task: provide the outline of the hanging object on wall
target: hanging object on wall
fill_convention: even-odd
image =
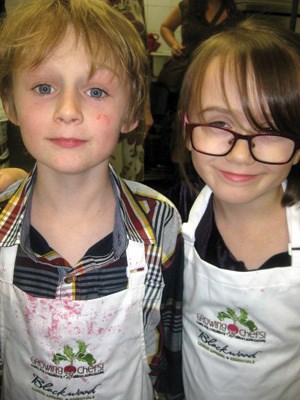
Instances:
[[[293,0],[292,3],[291,17],[290,24],[290,29],[294,31],[296,30],[296,25],[297,21],[298,11],[299,0]]]

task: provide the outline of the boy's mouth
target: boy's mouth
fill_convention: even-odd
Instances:
[[[65,148],[75,148],[80,146],[87,142],[84,140],[73,138],[64,138],[62,137],[60,138],[51,139],[51,142],[60,147]]]

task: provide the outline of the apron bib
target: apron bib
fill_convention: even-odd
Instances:
[[[127,270],[129,282],[126,290],[101,298],[84,301],[77,301],[39,298],[30,296],[13,285],[14,266],[17,247],[3,248],[0,255],[1,337],[2,355],[4,368],[1,400],[46,400],[50,399],[65,400],[85,400],[89,399],[110,400],[153,400],[153,391],[149,374],[150,370],[147,360],[144,339],[143,313],[144,284],[146,269],[144,250],[144,244],[129,241],[127,252],[128,265]]]
[[[290,238],[290,251],[293,266],[246,272],[237,272],[220,269],[202,260],[194,248],[195,231],[207,206],[212,191],[206,186],[201,193],[191,211],[189,223],[184,225],[183,230],[185,241],[185,259],[183,325],[183,375],[186,400],[300,400],[300,319],[299,315],[300,299],[300,217],[299,206],[287,207],[287,216]]]

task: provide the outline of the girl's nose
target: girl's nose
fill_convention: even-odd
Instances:
[[[81,108],[81,103],[78,95],[75,91],[71,90],[64,90],[58,97],[54,116],[55,120],[68,124],[73,123],[78,123],[82,121],[83,116]]]
[[[252,156],[249,149],[249,142],[246,140],[238,139],[235,144],[233,148],[229,154],[226,157],[228,161],[243,164],[251,164],[255,161]]]

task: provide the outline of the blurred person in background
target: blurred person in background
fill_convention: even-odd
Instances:
[[[150,105],[150,99],[148,98],[145,108],[144,118],[139,123],[137,128],[127,135],[121,135],[119,142],[111,158],[111,161],[118,173],[125,179],[139,181],[143,181],[144,177],[144,142],[148,132],[153,123]],[[106,2],[122,13],[134,26],[143,41],[146,50],[147,46],[147,35],[143,0],[107,0]]]
[[[193,52],[200,43],[211,36],[227,28],[235,25],[238,21],[242,19],[242,14],[237,8],[234,0],[182,0],[174,8],[168,17],[162,23],[160,31],[161,36],[170,48],[173,58],[167,63],[165,72],[170,72],[170,68],[168,64],[181,64],[181,73],[169,88],[173,92],[179,92],[183,77]],[[181,25],[181,43],[176,39],[175,32]],[[164,71],[163,69],[160,79],[164,79]]]
[[[170,48],[172,55],[171,59],[166,63],[162,69],[157,81],[169,90],[168,106],[170,110],[170,124],[172,127],[170,131],[170,150],[172,162],[177,163],[177,156],[174,149],[176,147],[174,131],[177,129],[173,126],[176,119],[174,115],[176,113],[180,90],[184,75],[187,69],[194,51],[198,45],[211,36],[237,24],[243,18],[243,14],[238,10],[234,0],[181,0],[174,8],[166,19],[162,22],[160,32],[163,39]],[[175,32],[181,26],[181,43],[176,39]]]
[[[1,14],[5,13],[5,0],[0,0],[0,14],[3,15]]]

